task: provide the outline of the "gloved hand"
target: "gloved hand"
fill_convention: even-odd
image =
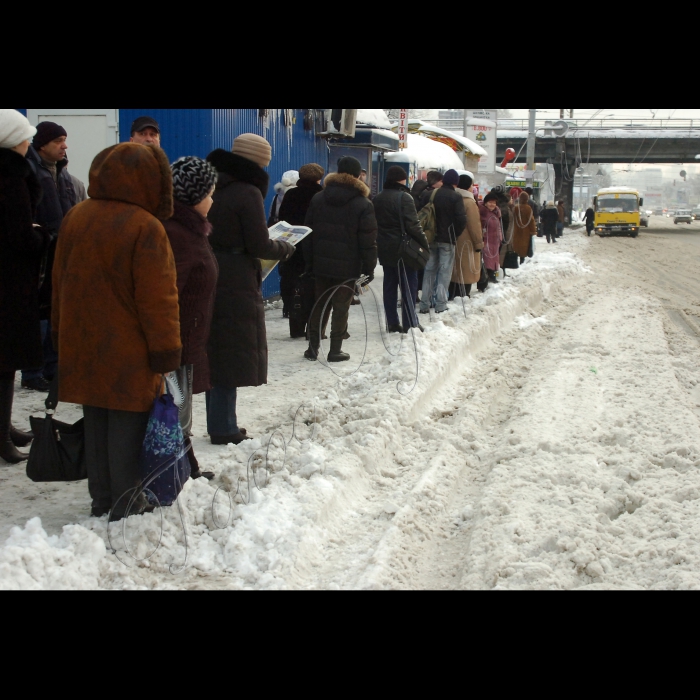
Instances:
[[[281,258],[282,262],[290,259],[292,255],[296,252],[295,246],[290,243],[286,241],[279,241],[284,246],[282,247],[287,249],[287,253],[285,257]]]

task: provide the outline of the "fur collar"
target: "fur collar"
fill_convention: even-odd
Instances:
[[[25,178],[31,172],[31,168],[25,157],[14,151],[6,148],[0,148],[0,175],[7,177],[14,177]]]
[[[216,149],[207,156],[207,160],[219,173],[229,175],[233,180],[247,183],[259,188],[264,199],[267,195],[269,184],[269,176],[261,167],[249,160],[233,153],[222,149]],[[220,182],[216,187],[226,184],[224,178],[224,182]]]
[[[468,199],[475,201],[475,199],[473,193],[467,190],[459,189],[461,188],[456,188],[456,190],[463,198]]]
[[[174,199],[174,210],[172,220],[180,224],[190,231],[206,237],[211,233],[212,226],[208,220],[200,214],[192,207],[184,204]]]
[[[370,192],[369,188],[360,180],[355,178],[351,175],[346,173],[331,173],[325,178],[324,185],[326,189],[329,185],[341,187],[347,189],[356,189],[363,197],[367,198]]]

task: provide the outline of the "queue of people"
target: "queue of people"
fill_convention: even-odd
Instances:
[[[430,173],[424,185],[408,190],[408,173],[397,165],[388,168],[382,192],[371,202],[360,162],[351,156],[339,159],[336,172],[326,175],[322,166],[311,162],[286,173],[270,216],[264,208],[272,150],[268,140],[252,133],[237,136],[230,151],[218,148],[203,159],[189,155],[170,164],[160,145],[160,125],[149,116],[134,120],[130,141],[104,149],[91,164],[86,201],[67,169],[67,134],[60,125],[47,122],[35,129],[17,110],[0,110],[0,243],[6,253],[0,259],[0,457],[10,464],[23,461],[33,436],[11,424],[15,372],[41,372],[23,377],[23,386],[41,378],[40,391],[58,374],[58,400],[83,405],[86,460],[93,515],[121,519],[130,499],[122,497],[140,484],[138,461],[153,400],[162,389],[164,374],[178,385],[183,398],[179,413],[193,478],[215,476],[200,470],[191,442],[193,396],[205,392],[207,427],[212,445],[238,444],[252,438],[237,420],[238,388],[267,384],[268,357],[260,259],[280,261],[281,287],[291,337],[309,341],[302,357],[315,362],[330,322],[328,363],[350,360],[342,345],[348,337],[349,310],[358,288],[372,283],[378,261],[384,269],[384,301],[388,332],[401,334],[420,327],[418,313],[445,312],[449,300],[497,282],[505,248],[527,257],[536,228],[526,192],[514,208],[505,190],[495,189],[480,203],[474,198],[472,177],[452,171]],[[312,229],[299,247],[269,237],[269,217]],[[430,203],[435,211],[435,241],[428,242],[418,212]],[[142,494],[129,508],[135,515],[153,508]]]

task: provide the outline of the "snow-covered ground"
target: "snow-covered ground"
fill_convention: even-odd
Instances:
[[[214,482],[188,482],[177,506],[112,525],[108,535],[106,519],[90,518],[86,484],[32,484],[19,466],[0,466],[0,534],[9,537],[0,551],[0,587],[11,588],[610,588],[700,588],[700,286],[694,278],[700,246],[672,281],[657,261],[680,253],[679,243],[648,232],[636,240],[587,238],[581,231],[569,231],[555,248],[538,239],[536,257],[483,295],[450,304],[448,313],[424,321],[425,334],[382,340],[376,306],[370,294],[352,309],[347,367],[303,360],[304,341],[290,339],[279,309],[269,311],[270,385],[240,391],[239,420],[256,439],[233,448],[208,444],[201,396],[196,405],[194,448],[202,466],[218,473]],[[17,388],[15,422],[40,409],[42,396]],[[58,418],[72,421],[81,414],[76,406],[59,406]],[[371,286],[379,296],[381,277]]]

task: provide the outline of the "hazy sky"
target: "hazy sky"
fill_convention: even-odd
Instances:
[[[654,116],[652,112],[656,113],[656,118],[665,119],[672,117],[686,119],[700,119],[700,109],[656,109],[652,110],[648,109],[603,109],[600,116],[612,114],[619,118],[642,118],[649,119]],[[538,118],[559,118],[559,109],[544,109],[538,111]],[[574,114],[574,118],[583,117],[590,117],[599,110],[596,109],[575,109]],[[527,118],[529,110],[525,109],[511,109],[512,114],[519,118]]]

